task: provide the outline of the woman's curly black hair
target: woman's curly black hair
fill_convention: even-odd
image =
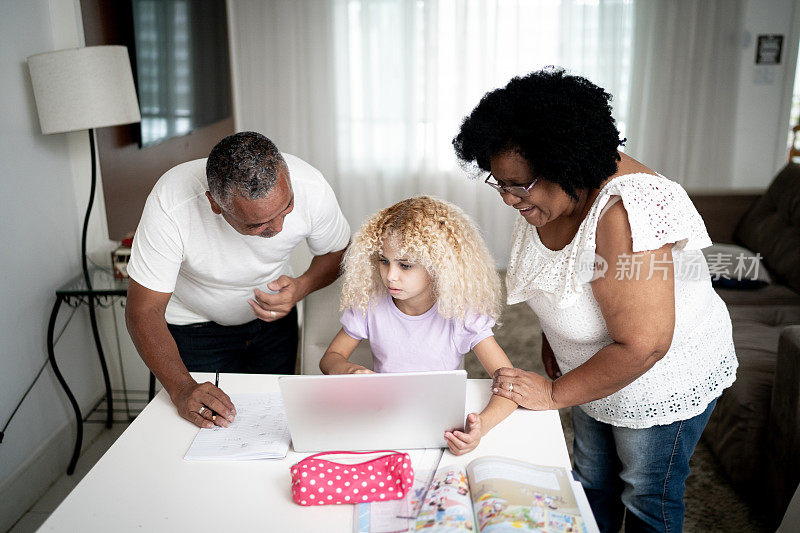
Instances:
[[[576,199],[578,190],[598,187],[601,182],[616,172],[620,157],[617,150],[625,141],[620,139],[611,111],[611,95],[585,78],[567,74],[562,68],[548,67],[521,77],[515,77],[506,86],[487,93],[461,125],[460,131],[453,141],[457,157],[465,164],[476,163],[482,170],[490,171],[490,158],[510,150],[519,152],[526,160],[535,176],[559,184],[566,193]]]

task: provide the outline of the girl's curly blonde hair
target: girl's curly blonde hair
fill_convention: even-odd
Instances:
[[[356,308],[365,313],[369,305],[387,292],[379,273],[378,260],[385,239],[395,239],[401,255],[424,267],[433,280],[439,313],[445,318],[465,319],[468,313],[487,314],[497,321],[500,315],[500,281],[492,258],[480,233],[466,214],[453,204],[426,195],[407,199],[380,211],[368,219],[356,234],[343,259],[343,286],[339,309]]]

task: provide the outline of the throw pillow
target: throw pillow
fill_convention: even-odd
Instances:
[[[770,276],[762,263],[760,254],[751,251],[741,246],[729,244],[715,244],[703,250],[714,287],[746,289],[754,289],[764,287],[771,282]]]

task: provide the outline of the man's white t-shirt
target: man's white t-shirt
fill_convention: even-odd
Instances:
[[[253,298],[253,289],[266,290],[266,284],[284,274],[292,276],[288,261],[292,250],[305,238],[313,255],[321,255],[343,249],[350,240],[350,228],[340,209],[333,191],[318,170],[295,156],[283,154],[288,167],[294,196],[294,208],[285,218],[282,231],[273,237],[246,236],[239,233],[220,215],[214,214],[207,199],[206,158],[190,161],[172,168],[160,178],[149,195],[134,238],[128,270],[129,277],[150,290],[172,294],[166,310],[166,320],[169,324],[180,325],[212,321],[222,325],[237,325],[249,322],[256,318],[247,301]]]

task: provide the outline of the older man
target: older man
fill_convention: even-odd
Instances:
[[[127,326],[139,354],[166,389],[181,416],[201,427],[228,426],[236,414],[228,395],[210,383],[199,384],[190,376],[189,371],[264,373],[294,373],[298,333],[296,303],[310,293],[331,283],[338,275],[339,264],[350,235],[349,226],[341,212],[332,189],[318,171],[297,157],[281,153],[269,139],[255,132],[243,132],[225,138],[213,148],[208,158],[180,164],[161,176],[148,197],[135,237],[128,271],[130,278],[126,311]],[[292,251],[304,238],[315,256],[306,272],[294,278],[287,262]],[[212,417],[211,409],[222,416]]]

